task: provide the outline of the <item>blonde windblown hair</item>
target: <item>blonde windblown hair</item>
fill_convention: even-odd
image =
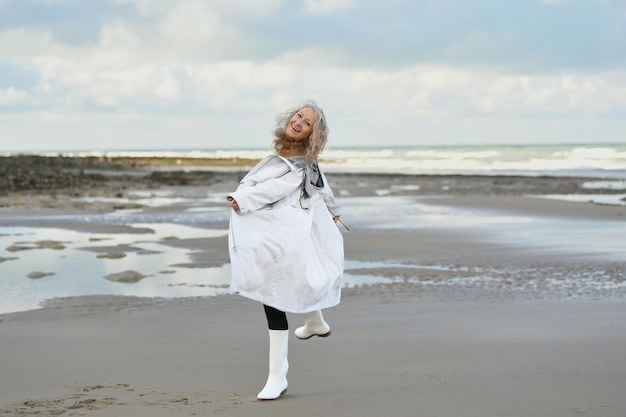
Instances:
[[[314,110],[315,114],[315,120],[311,134],[305,141],[304,156],[305,162],[310,165],[314,163],[318,155],[321,154],[326,145],[329,130],[323,110],[319,107],[315,101],[307,100],[294,109],[278,116],[275,130],[274,131],[275,138],[273,142],[274,149],[278,152],[282,149],[284,141],[286,137],[285,132],[289,121],[297,112],[303,108],[308,107]]]

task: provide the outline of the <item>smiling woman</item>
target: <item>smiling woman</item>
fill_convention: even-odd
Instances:
[[[286,312],[303,313],[305,325],[295,330],[295,335],[300,339],[308,339],[314,336],[326,337],[330,335],[330,327],[324,320],[321,310],[338,305],[341,295],[341,280],[343,273],[343,238],[335,224],[339,218],[333,193],[317,162],[317,156],[326,144],[328,129],[323,111],[312,101],[306,101],[302,105],[278,118],[274,144],[276,153],[263,159],[242,179],[237,189],[227,197],[232,208],[229,235],[229,250],[232,268],[231,292],[263,303],[267,319],[270,342],[269,373],[266,385],[256,398],[263,400],[274,400],[287,391],[288,351],[288,325]]]
[[[318,156],[326,146],[327,141],[328,129],[323,111],[312,101],[305,101],[296,109],[282,115],[277,118],[277,126],[274,132],[275,138],[273,143],[275,151],[282,156],[289,158],[296,156],[302,156],[308,164],[313,164]]]

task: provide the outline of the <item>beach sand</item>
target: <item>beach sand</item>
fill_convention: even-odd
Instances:
[[[334,333],[329,339],[290,340],[289,390],[286,396],[275,402],[256,402],[255,395],[265,382],[267,363],[267,336],[259,304],[230,296],[207,300],[189,300],[155,305],[121,297],[90,297],[62,302],[50,308],[7,316],[1,326],[2,356],[1,416],[51,415],[137,416],[204,415],[247,416],[578,416],[623,416],[626,408],[623,392],[626,381],[626,308],[622,302],[591,301],[432,300],[412,297],[379,290],[374,294],[347,294],[340,306],[326,312]]]
[[[508,416],[559,417],[564,416],[623,417],[626,413],[626,303],[626,262],[617,248],[607,245],[589,254],[583,246],[553,247],[550,240],[514,240],[503,229],[498,240],[488,232],[490,218],[497,217],[566,221],[572,224],[606,224],[620,231],[626,218],[626,207],[579,203],[528,197],[520,192],[464,193],[454,189],[445,195],[410,188],[419,179],[400,176],[344,176],[336,187],[357,198],[375,196],[377,190],[405,190],[376,198],[414,197],[422,208],[453,209],[469,214],[479,210],[486,222],[445,228],[450,219],[421,228],[377,227],[378,218],[344,216],[352,231],[344,234],[347,260],[372,263],[346,272],[374,274],[390,282],[344,289],[342,303],[324,314],[334,330],[330,338],[301,341],[290,335],[289,392],[278,401],[260,402],[255,399],[267,376],[267,328],[260,304],[232,295],[177,299],[162,299],[101,295],[56,299],[42,308],[0,315],[0,416],[235,416]],[[89,232],[125,230],[123,225],[81,221],[81,216],[58,217],[59,213],[93,213],[95,208],[57,202],[55,207],[37,205],[45,197],[20,194],[20,206],[7,206],[2,212],[2,225],[67,228]],[[189,262],[204,268],[228,263],[225,238],[174,239],[167,245],[195,250]],[[455,179],[470,189],[481,189],[481,179]],[[223,218],[197,227],[227,228]],[[301,317],[289,314],[291,330],[300,325]],[[218,190],[230,188],[227,182],[218,184]],[[394,262],[383,266],[375,261]]]

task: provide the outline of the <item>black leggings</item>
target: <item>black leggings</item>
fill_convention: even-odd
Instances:
[[[288,323],[287,318],[285,312],[266,305],[264,305],[264,308],[268,324],[268,328],[271,330],[288,330]]]

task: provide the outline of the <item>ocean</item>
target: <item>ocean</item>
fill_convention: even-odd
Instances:
[[[162,244],[172,236],[187,239],[224,236],[227,230],[213,230],[196,226],[210,218],[224,222],[228,215],[227,205],[217,208],[212,203],[224,200],[224,195],[209,195],[199,200],[183,201],[176,196],[153,194],[145,210],[117,210],[112,213],[75,214],[55,215],[58,221],[80,221],[84,223],[122,225],[152,229],[151,238],[125,233],[87,233],[52,227],[18,227],[7,224],[0,227],[0,314],[37,308],[51,298],[98,294],[109,294],[164,298],[215,296],[228,293],[230,265],[207,268],[187,268],[191,251]],[[327,172],[390,173],[449,175],[583,176],[591,178],[583,185],[598,194],[541,195],[546,198],[588,201],[604,204],[626,205],[626,144],[476,146],[327,148],[319,161]],[[602,257],[622,265],[624,255],[622,242],[625,231],[623,222],[592,221],[524,215],[512,216],[505,213],[439,207],[420,203],[409,197],[381,193],[385,198],[338,196],[351,228],[377,228],[369,225],[375,219],[378,226],[393,230],[436,228],[461,231],[480,225],[484,238],[506,245],[514,243],[523,247],[545,246],[561,253]],[[546,295],[569,298],[623,294],[625,283],[607,276],[607,271],[591,267],[581,271],[570,271],[565,279],[552,279],[553,274],[542,267],[530,266],[522,270],[480,270],[470,280],[462,267],[429,263],[412,267],[430,269],[437,268],[462,278],[432,282],[419,281],[416,285],[447,286],[511,286],[509,276],[531,277],[517,280],[519,294],[528,293],[532,285],[538,285]],[[185,150],[133,150],[37,152],[41,155],[132,157],[206,158],[260,158],[269,154],[270,149],[189,149]],[[345,287],[389,282],[389,278],[371,274],[345,274]],[[125,270],[139,270],[149,278],[133,284],[112,282],[102,277]],[[102,244],[131,248],[123,259],[103,259],[95,255]],[[389,263],[365,262],[346,259],[346,270],[391,267]],[[155,204],[165,206],[177,204],[177,211],[150,210]],[[61,242],[63,249],[41,247],[38,242]],[[45,276],[28,277],[34,271],[42,271]],[[208,169],[184,165],[182,169]],[[601,189],[612,189],[612,193],[600,193]],[[19,154],[8,152],[4,156]]]
[[[381,147],[328,147],[320,157],[320,163],[327,172],[391,173],[442,175],[460,174],[464,175],[581,176],[622,180],[626,180],[626,140],[624,144],[546,144],[524,145],[423,146]],[[94,151],[73,150],[35,153],[41,155],[133,157],[208,158],[262,158],[270,152],[269,148],[248,149],[209,148],[205,149],[106,150]],[[3,152],[5,156],[14,155],[21,152]]]

